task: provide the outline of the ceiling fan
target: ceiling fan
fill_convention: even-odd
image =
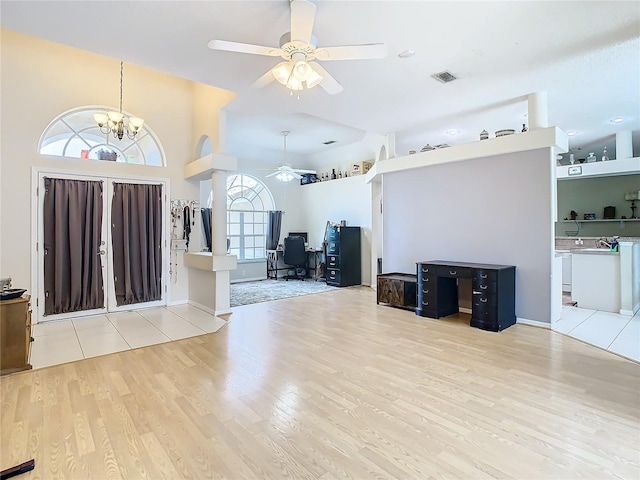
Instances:
[[[315,60],[325,61],[384,58],[387,54],[387,48],[385,44],[371,44],[325,47],[317,47],[317,42],[312,33],[316,10],[316,5],[306,0],[290,0],[291,16],[290,31],[280,36],[280,48],[233,42],[222,40],[212,40],[207,44],[210,49],[278,57],[282,57],[285,61],[279,63],[252,84],[253,88],[261,88],[275,80],[288,88],[293,92],[319,85],[329,94],[336,94],[342,91],[343,87]]]
[[[265,176],[270,177],[275,176],[279,180],[284,182],[288,182],[294,179],[301,179],[302,175],[299,174],[314,174],[317,172],[314,170],[296,169],[285,163],[277,168],[271,173]],[[286,163],[286,161],[286,138],[290,131],[282,131],[284,145],[283,154],[283,158]]]

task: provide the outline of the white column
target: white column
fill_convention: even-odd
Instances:
[[[396,156],[396,137],[395,132],[389,132],[391,133],[387,133],[388,145],[387,159],[395,158]]]
[[[226,216],[227,212],[226,207],[226,191],[227,171],[214,170],[212,176],[213,201],[212,206],[212,249],[213,255],[226,255],[227,251],[226,243],[227,233],[227,221]]]
[[[532,130],[544,128],[548,128],[548,116],[547,93],[542,91],[529,94],[528,97],[528,115],[529,129]]]
[[[625,159],[633,157],[632,148],[632,136],[631,131],[621,131],[616,133],[616,159]]]

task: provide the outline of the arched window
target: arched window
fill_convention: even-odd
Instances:
[[[93,118],[94,113],[104,113],[109,107],[93,106],[88,106],[69,110],[52,121],[41,136],[38,149],[41,154],[75,158],[112,161],[153,166],[166,166],[164,151],[156,136],[145,122],[133,141],[125,136],[121,141],[110,134],[101,133]]]
[[[227,182],[227,232],[230,243],[230,253],[237,256],[239,260],[266,259],[266,254],[267,211],[276,209],[272,195],[266,186],[259,180],[251,176],[242,174],[228,175]]]

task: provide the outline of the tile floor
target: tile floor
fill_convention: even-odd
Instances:
[[[40,323],[34,326],[32,335],[35,340],[32,344],[31,355],[31,364],[34,369],[160,343],[218,331],[227,323],[223,320],[195,307],[186,304],[175,306],[145,309],[57,321]]]
[[[640,312],[636,313],[633,317],[571,306],[563,306],[561,320],[555,323],[553,330],[638,362],[640,362]]]

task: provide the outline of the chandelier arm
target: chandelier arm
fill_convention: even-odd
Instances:
[[[123,61],[121,61],[120,76],[120,91],[119,108],[120,113],[122,113],[122,109],[123,89]]]

